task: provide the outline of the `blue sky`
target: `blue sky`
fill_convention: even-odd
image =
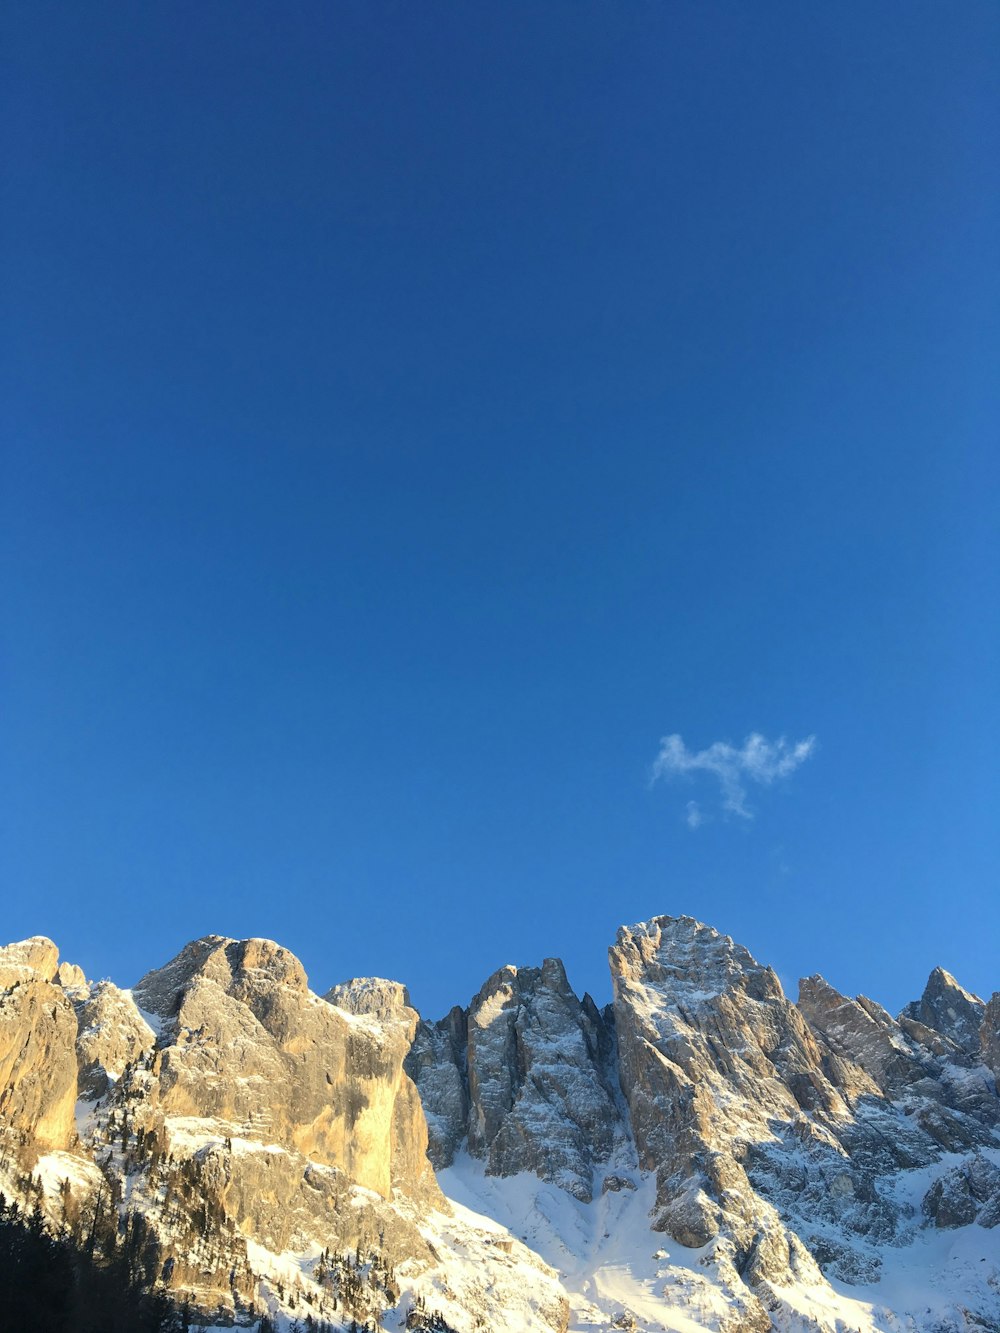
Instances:
[[[745,942],[790,984],[811,971],[898,1009],[939,962],[981,993],[998,988],[998,438],[1000,419],[1000,9],[994,4],[467,3],[50,5],[9,4],[3,16],[2,457],[0,464],[0,936],[48,933],[92,974],[129,982],[202,932],[273,936],[298,952],[318,989],[356,973],[396,976],[432,1016],[468,999],[495,966],[561,954],[575,986],[609,999],[605,952],[618,924],[662,912],[694,914]]]

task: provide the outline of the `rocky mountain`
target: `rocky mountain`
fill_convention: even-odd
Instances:
[[[314,994],[298,959],[272,941],[204,937],[128,990],[88,980],[41,937],[0,949],[0,1191],[47,1233],[62,1232],[104,1264],[127,1257],[131,1273],[202,1325],[404,1329],[536,1333],[608,1329],[671,1330],[962,1333],[1000,1329],[1000,993],[986,1004],[936,968],[920,997],[895,1018],[870,998],[843,996],[819,976],[805,978],[793,1003],[773,971],[728,937],[688,917],[662,917],[620,930],[609,952],[614,1002],[604,1009],[573,992],[560,961],[497,970],[472,1000],[437,1022],[419,1018],[399,983],[364,977]]]

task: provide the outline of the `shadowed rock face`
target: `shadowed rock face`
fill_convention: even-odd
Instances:
[[[986,1005],[982,1000],[964,989],[950,973],[939,967],[931,972],[921,999],[907,1006],[900,1018],[917,1022],[950,1040],[959,1050],[968,1055],[978,1055],[980,1048],[979,1034]]]
[[[997,1079],[1000,1079],[1000,992],[996,992],[986,1006],[980,1031],[981,1058]]]
[[[420,1020],[406,1064],[407,1071],[418,1088],[428,1125],[428,1152],[435,1169],[451,1166],[458,1148],[466,1141],[469,1120],[469,1096],[467,1062],[468,1038],[468,1012],[456,1005],[445,1018],[435,1023]]]
[[[487,1157],[490,1171],[505,1176],[528,1170],[558,1184],[581,1199],[591,1198],[594,1164],[606,1160],[613,1145],[618,1114],[608,1073],[610,1038],[601,1017],[588,996],[581,1002],[570,989],[561,961],[548,958],[539,969],[504,968],[492,976],[473,1001],[468,1012],[469,1147],[472,1154]]]
[[[850,1069],[853,1064],[871,1080],[859,1079],[851,1090],[854,1096],[877,1090],[886,1096],[899,1095],[927,1074],[927,1056],[883,1008],[860,996],[853,1000],[841,994],[820,976],[811,976],[800,981],[798,1006],[815,1034],[820,1036],[841,1063],[834,1081],[843,1087],[848,1082]]]
[[[559,1185],[581,1200],[591,1199],[595,1167],[608,1158],[621,1127],[611,1067],[613,1037],[589,995],[581,1001],[571,990],[561,961],[548,958],[540,968],[504,967],[492,975],[465,1011],[455,1011],[441,1024],[420,1026],[409,1063],[428,1112],[434,1160],[445,1166],[465,1139],[472,1154],[486,1159],[491,1174],[510,1176],[526,1170]]]

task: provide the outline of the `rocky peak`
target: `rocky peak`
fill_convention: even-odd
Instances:
[[[35,936],[21,941],[12,943],[0,948],[0,989],[7,989],[17,981],[35,977],[49,983],[56,979],[59,958],[58,947],[45,936]]]
[[[785,997],[776,975],[731,939],[689,917],[662,917],[620,930],[610,954],[622,1090],[627,1100],[641,1164],[656,1173],[657,1197],[654,1225],[687,1246],[702,1246],[723,1231],[748,1269],[779,1279],[792,1251],[776,1213],[755,1195],[744,1168],[754,1146],[804,1132],[822,1142],[833,1142],[831,1128],[850,1120],[849,1108],[824,1073],[822,1052],[799,1011]]]
[[[727,936],[689,916],[660,916],[630,927],[621,927],[609,954],[613,976],[643,976],[647,983],[655,984],[666,1003],[693,1004],[724,994],[727,990],[739,989],[760,999],[783,997],[780,983],[773,970],[758,963],[746,948]]]
[[[228,937],[210,935],[189,943],[168,963],[145,974],[132,990],[139,1007],[164,1019],[174,1017],[184,993],[199,976],[225,976],[226,970],[218,967],[226,945],[233,943]]]
[[[915,1021],[949,1038],[966,1054],[978,1054],[980,1046],[979,1034],[986,1002],[963,988],[953,976],[940,966],[932,970],[920,1001],[913,1002],[904,1009],[902,1017]]]
[[[305,970],[294,954],[270,940],[257,938],[237,940],[215,934],[190,942],[165,966],[148,972],[133,989],[139,1006],[165,1020],[176,1017],[184,996],[200,981],[212,982],[241,999],[248,1000],[255,992],[271,991],[280,985],[299,995],[309,993]]]
[[[334,986],[322,997],[329,1003],[355,1016],[371,1018],[384,1023],[399,1022],[416,1023],[417,1015],[410,1005],[409,995],[405,986],[400,983],[380,978],[365,977],[352,979]]]
[[[336,1003],[327,1003],[309,991],[304,969],[293,953],[269,940],[209,936],[189,944],[167,965],[147,974],[134,990],[140,1006],[165,1021],[159,1044],[156,1099],[165,1117],[206,1116],[232,1125],[246,1137],[275,1143],[315,1161],[342,1169],[353,1180],[387,1199],[397,1184],[416,1194],[434,1187],[426,1155],[426,1129],[416,1092],[402,1068],[417,1016],[404,1006],[404,988],[371,979],[333,989]],[[392,1022],[380,1023],[377,1016],[392,1013]]]
[[[924,1064],[897,1022],[880,1006],[862,996],[852,999],[843,995],[818,974],[800,980],[798,1006],[813,1032],[821,1038],[839,1062],[827,1065],[832,1079],[853,1098],[877,1090],[883,1094],[898,1093],[924,1075]]]
[[[612,1066],[613,1035],[589,995],[580,1000],[571,989],[561,960],[549,957],[538,967],[504,966],[491,975],[465,1011],[455,1011],[439,1024],[419,1026],[409,1063],[428,1113],[433,1159],[447,1165],[464,1139],[473,1155],[485,1158],[490,1174],[510,1175],[529,1170],[586,1201],[592,1197],[595,1167],[608,1158],[621,1127]]]

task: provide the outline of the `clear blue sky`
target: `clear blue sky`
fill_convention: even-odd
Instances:
[[[808,971],[899,1008],[939,962],[981,993],[1000,987],[998,426],[1000,414],[1000,5],[989,3],[562,3],[65,4],[8,3],[2,35],[2,469],[0,473],[0,936],[51,933],[69,958],[127,985],[199,933],[268,934],[297,951],[318,988],[364,972],[399,977],[431,1016],[468,999],[495,966],[562,954],[575,987],[609,998],[605,951],[619,922],[689,912],[740,938],[792,984]],[[752,734],[816,744],[793,773],[745,787],[745,814],[729,808],[712,771],[650,777],[662,737],[679,733],[687,756]]]

